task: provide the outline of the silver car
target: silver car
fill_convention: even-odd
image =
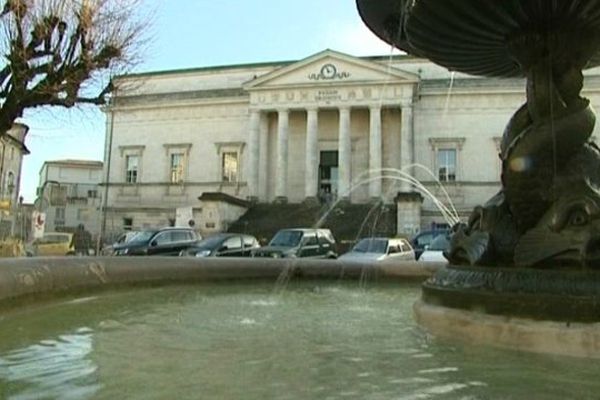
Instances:
[[[406,239],[398,238],[363,238],[348,252],[339,257],[340,260],[349,261],[393,261],[415,261],[415,253],[410,244]]]

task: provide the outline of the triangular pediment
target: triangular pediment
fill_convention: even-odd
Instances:
[[[331,50],[326,50],[297,62],[283,67],[247,82],[244,86],[245,90],[275,88],[295,86],[308,86],[331,85],[356,84],[384,82],[388,84],[393,83],[411,83],[418,82],[419,76],[365,59],[355,57]]]

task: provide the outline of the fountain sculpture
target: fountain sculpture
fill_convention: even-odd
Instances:
[[[534,0],[506,1],[456,0],[394,0],[380,1],[358,0],[359,8],[366,23],[383,39],[412,54],[425,57],[453,71],[492,77],[526,76],[527,101],[511,118],[503,135],[500,155],[502,162],[502,190],[484,206],[476,208],[467,225],[458,227],[448,259],[457,264],[484,265],[548,266],[558,264],[593,266],[600,249],[600,239],[596,227],[600,209],[600,151],[590,139],[595,123],[595,117],[588,100],[581,97],[583,82],[582,69],[600,63],[600,2],[564,0],[552,1]]]
[[[455,225],[450,251],[445,254],[452,264],[423,285],[423,302],[416,306],[417,318],[432,327],[433,312],[427,312],[428,306],[441,306],[454,310],[470,311],[477,310],[492,315],[516,316],[536,320],[597,322],[600,309],[596,304],[600,294],[600,279],[594,269],[600,266],[600,150],[591,139],[596,119],[588,100],[581,96],[584,69],[600,65],[600,0],[357,0],[358,9],[366,25],[383,40],[410,54],[428,59],[453,71],[488,77],[526,77],[526,103],[517,110],[506,126],[501,142],[500,157],[502,161],[501,190],[483,206],[476,207],[467,224]]]

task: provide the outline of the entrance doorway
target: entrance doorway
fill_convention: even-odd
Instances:
[[[338,193],[338,151],[320,151],[319,178],[319,189],[318,194],[321,201],[327,201],[336,198]]]

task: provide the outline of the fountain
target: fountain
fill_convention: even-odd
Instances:
[[[501,191],[482,206],[476,207],[467,224],[455,225],[450,251],[445,255],[452,263],[423,285],[422,300],[415,305],[416,319],[433,333],[521,349],[596,357],[600,356],[600,272],[600,162],[600,150],[591,138],[596,119],[588,100],[581,96],[584,69],[600,65],[600,0],[556,0],[356,0],[363,22],[380,38],[410,54],[428,59],[453,71],[488,77],[526,77],[526,103],[517,110],[506,126],[501,142],[500,157],[502,161]]]
[[[596,270],[599,152],[588,140],[595,120],[586,100],[580,97],[582,69],[600,63],[596,50],[600,1],[568,0],[357,0],[363,19],[378,35],[410,53],[428,58],[455,71],[490,76],[527,76],[528,100],[508,124],[502,148],[504,167],[503,190],[487,204],[476,209],[467,225],[457,225],[450,257],[454,265],[439,271],[422,286],[422,299],[414,307],[418,322],[439,336],[466,339],[468,346],[431,338],[413,323],[409,310],[420,289],[404,280],[422,280],[433,272],[422,265],[345,265],[339,261],[136,257],[17,259],[3,261],[0,270],[0,398],[9,398],[285,398],[457,398],[548,398],[591,398],[597,395],[595,365],[573,357],[554,358],[469,345],[477,341],[524,350],[600,357],[600,275]],[[560,247],[560,238],[565,238],[569,246]]]

